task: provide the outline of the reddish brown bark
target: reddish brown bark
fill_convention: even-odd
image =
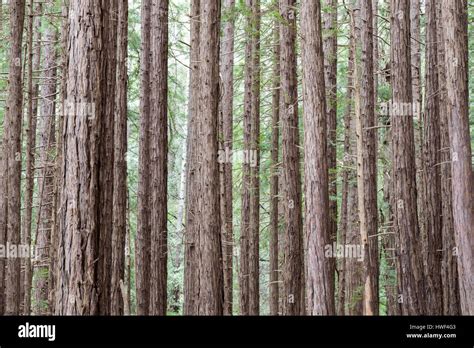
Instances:
[[[444,36],[446,71],[446,81],[448,101],[448,111],[450,144],[452,164],[451,171],[453,214],[455,237],[455,246],[457,250],[458,275],[461,310],[462,315],[474,315],[474,261],[473,257],[474,241],[474,206],[472,194],[474,187],[474,178],[472,168],[472,154],[469,127],[468,96],[468,64],[467,1],[463,0],[454,2],[443,0],[442,7],[444,30]]]
[[[324,82],[323,52],[320,4],[318,1],[307,1],[302,3],[301,12],[301,29],[304,36],[302,43],[304,127],[304,179],[305,201],[305,228],[307,257],[306,284],[308,304],[307,309],[309,315],[331,315],[335,313],[334,302],[334,278],[331,274],[334,262],[325,256],[325,247],[331,244],[329,206],[327,144],[327,115]]]
[[[223,7],[223,17],[228,19],[223,24],[223,36],[220,49],[221,61],[221,76],[222,76],[220,112],[221,112],[221,142],[220,151],[227,150],[232,151],[233,145],[233,98],[234,90],[233,86],[234,80],[233,76],[234,60],[234,40],[235,0],[225,0]],[[221,201],[221,226],[223,263],[224,275],[224,315],[232,315],[233,303],[233,236],[232,187],[233,183],[232,178],[232,163],[221,163],[220,169]]]
[[[421,247],[417,212],[417,204],[414,133],[412,107],[413,109],[413,99],[411,82],[410,55],[410,27],[408,2],[398,0],[391,0],[391,70],[392,92],[392,105],[396,106],[391,111],[394,194],[395,231],[398,238],[398,262],[397,267],[399,294],[401,298],[401,313],[407,315],[420,315],[425,313],[425,297],[422,256],[420,252]]]
[[[121,282],[124,282],[125,272],[125,239],[127,231],[127,166],[126,162],[127,140],[127,74],[128,22],[128,0],[122,0],[118,2],[118,35],[116,79],[114,138],[114,175],[113,210],[111,280],[111,296],[110,311],[111,315],[124,315],[124,306],[123,295],[121,289]]]
[[[143,0],[141,10],[141,33],[140,86],[140,120],[139,151],[139,168],[137,214],[136,260],[136,281],[137,315],[146,315],[149,313],[150,285],[150,248],[151,239],[150,235],[151,231],[150,226],[150,179],[149,175],[150,155],[150,136],[149,132],[150,126],[150,59],[151,4],[151,0]]]
[[[280,43],[281,47],[280,62],[281,83],[280,98],[280,112],[282,131],[282,204],[284,208],[284,225],[285,247],[283,267],[283,314],[288,315],[300,315],[305,313],[304,288],[304,267],[301,198],[300,156],[299,152],[297,80],[296,67],[296,8],[294,0],[280,0],[279,7],[282,22],[280,28]]]

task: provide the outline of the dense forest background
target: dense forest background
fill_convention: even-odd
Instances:
[[[0,9],[0,129],[2,144],[0,166],[0,314],[201,315],[321,315],[474,314],[474,222],[472,158],[474,107],[474,2],[465,0],[221,0],[74,0],[3,0]],[[34,251],[30,258],[17,255],[25,244]]]

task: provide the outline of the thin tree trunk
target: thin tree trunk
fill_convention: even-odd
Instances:
[[[423,115],[423,171],[422,175],[424,187],[423,191],[424,195],[423,200],[424,206],[423,211],[425,220],[424,224],[427,246],[427,257],[425,273],[427,277],[427,314],[434,315],[441,315],[443,310],[441,278],[442,258],[442,232],[441,221],[442,215],[440,169],[439,165],[441,157],[440,148],[439,96],[437,46],[436,6],[433,0],[427,0],[426,5],[427,26],[426,31],[426,68],[425,107]]]
[[[138,209],[137,219],[136,254],[136,281],[137,315],[149,315],[150,286],[150,245],[151,241],[150,216],[150,179],[149,175],[150,155],[150,136],[149,132],[150,126],[150,56],[151,44],[150,40],[151,22],[151,0],[143,0],[141,6],[141,33],[140,86],[140,108],[139,165],[138,194],[137,211]]]
[[[337,169],[336,165],[337,157],[336,145],[337,137],[337,0],[324,0],[322,4],[326,9],[322,14],[323,40],[324,66],[324,72],[326,91],[326,96],[328,149],[327,153],[328,159],[329,187],[329,226],[330,244],[335,243],[337,239]],[[335,286],[336,258],[331,258],[329,274],[330,293],[335,297]]]
[[[459,284],[461,311],[462,315],[474,315],[474,262],[473,258],[474,240],[474,207],[472,193],[474,189],[474,178],[472,168],[472,154],[469,127],[468,96],[468,64],[467,1],[463,0],[454,2],[443,0],[443,13],[447,95],[448,99],[448,111],[450,144],[452,160],[451,173],[454,228],[457,252]]]
[[[99,303],[99,313],[102,315],[110,315],[111,291],[112,251],[113,207],[114,178],[111,174],[114,170],[114,142],[115,104],[116,82],[117,28],[117,1],[97,0],[102,1],[102,5],[109,15],[103,17],[103,47],[101,52],[105,67],[102,71],[101,81],[102,89],[107,97],[102,99],[104,116],[101,120],[102,137],[99,140],[99,183],[98,183],[100,198],[99,214],[100,218],[99,231],[99,239],[96,241],[99,253],[99,258],[97,262],[97,275]]]
[[[54,176],[55,162],[54,149],[55,151],[56,133],[55,115],[56,97],[55,99],[57,80],[57,56],[55,47],[55,43],[57,39],[57,32],[50,24],[45,34],[44,58],[43,67],[43,71],[44,82],[41,88],[41,99],[39,124],[38,131],[39,135],[40,159],[40,164],[42,167],[42,174],[38,181],[39,199],[39,204],[38,219],[36,229],[36,244],[37,256],[34,267],[34,294],[35,302],[34,313],[37,315],[44,315],[49,313],[50,309],[50,305],[48,302],[48,296],[50,289],[50,285],[48,281],[48,273],[53,271],[49,266],[49,261],[52,256],[51,239],[51,232],[53,228],[53,215],[55,183]]]
[[[280,39],[281,49],[280,62],[281,80],[280,109],[282,124],[282,174],[283,180],[282,185],[283,191],[285,247],[283,271],[284,290],[283,297],[283,314],[288,315],[301,315],[305,313],[304,284],[304,266],[301,195],[300,158],[299,150],[297,81],[296,62],[296,23],[295,0],[280,0],[279,8],[283,21],[280,27]]]
[[[56,149],[57,154],[54,165],[54,188],[53,193],[54,197],[53,204],[53,212],[50,249],[50,255],[49,266],[50,270],[48,279],[49,285],[49,291],[48,298],[49,310],[48,314],[52,314],[56,312],[56,294],[58,279],[60,274],[58,265],[59,257],[59,213],[58,213],[60,202],[60,189],[63,185],[63,173],[62,169],[63,149],[63,139],[62,135],[64,124],[64,117],[58,117]],[[60,62],[61,75],[60,82],[60,116],[65,115],[67,107],[66,99],[67,95],[67,84],[68,58],[67,45],[69,25],[69,17],[68,19],[69,8],[67,2],[63,2],[62,7],[62,22]]]
[[[151,231],[151,236],[150,311],[150,315],[166,315],[167,304],[167,186],[168,170],[167,166],[168,150],[168,117],[167,113],[168,65],[168,0],[152,0],[151,60],[150,91],[150,108],[152,117],[150,127],[150,140],[151,150],[150,154],[151,200],[151,213],[150,217]]]
[[[279,275],[280,271],[279,266],[279,188],[279,131],[280,113],[279,109],[280,105],[280,41],[279,36],[280,26],[279,22],[275,20],[273,24],[273,43],[274,47],[273,52],[273,67],[272,76],[273,80],[272,85],[272,123],[271,154],[271,164],[270,193],[271,197],[270,228],[270,242],[269,246],[270,258],[269,297],[270,315],[279,315]]]
[[[412,84],[413,106],[416,111],[413,116],[415,151],[416,179],[418,219],[419,231],[421,243],[420,247],[426,249],[426,237],[424,213],[423,211],[424,207],[423,199],[424,195],[423,191],[424,189],[422,173],[423,167],[423,152],[422,148],[423,140],[423,127],[420,113],[422,106],[421,56],[421,21],[420,0],[414,0],[409,2],[410,10],[410,44],[411,52],[410,59],[412,79]],[[426,266],[426,261],[423,265]]]
[[[356,41],[356,37],[360,36],[359,32],[360,28],[355,25],[355,8],[350,8],[350,22],[351,30],[349,45],[349,70],[348,85],[350,96],[348,108],[345,123],[348,128],[346,133],[348,145],[348,150],[347,157],[345,157],[347,174],[347,218],[345,233],[344,245],[360,245],[361,236],[359,226],[358,208],[357,163],[357,144],[355,111],[360,107],[354,102],[360,99],[358,95],[360,88],[356,85],[357,67],[355,63]],[[362,315],[363,311],[363,301],[362,303],[364,285],[363,270],[361,262],[354,258],[344,258],[345,285],[344,290],[345,295],[344,314],[353,315]]]
[[[373,35],[372,0],[360,0],[359,13],[360,41],[360,63],[361,67],[360,74],[355,72],[356,94],[356,118],[357,146],[357,176],[359,223],[362,244],[364,252],[364,276],[363,309],[364,315],[378,315],[378,242],[377,179],[376,156],[377,152],[376,145],[375,112],[373,54]],[[356,72],[359,64],[356,61]]]
[[[353,81],[354,65],[353,67],[354,48],[353,25],[350,26],[349,41],[348,64],[347,72],[346,101],[344,116],[344,143],[341,198],[340,219],[338,242],[339,245],[346,245],[346,241],[349,225],[348,225],[350,216],[348,215],[350,207],[348,203],[350,182],[349,177],[352,171],[350,168],[353,161],[351,153],[351,136],[353,128],[351,128],[351,119],[353,99]],[[346,261],[344,257],[340,261],[338,269],[338,290],[337,315],[344,315],[346,306],[346,292],[347,276]]]
[[[221,93],[222,99],[221,104],[221,119],[222,129],[220,137],[222,139],[220,151],[232,151],[233,145],[233,97],[234,91],[233,86],[234,80],[233,76],[234,58],[234,28],[235,16],[232,11],[235,11],[235,0],[226,0],[224,3],[223,13],[225,18],[229,18],[223,24],[223,37],[221,43],[221,72],[222,80]],[[224,279],[224,315],[232,315],[233,303],[233,236],[232,187],[232,162],[226,162],[221,164],[221,174],[220,178],[221,192],[221,226]]]
[[[27,113],[26,144],[25,202],[22,232],[22,244],[27,245],[31,250],[32,236],[33,193],[34,189],[35,163],[36,133],[37,129],[37,112],[38,82],[33,83],[34,75],[34,71],[38,71],[40,67],[41,43],[41,20],[42,4],[38,4],[35,10],[33,7],[33,1],[30,1],[29,7],[30,11],[28,29],[28,83],[27,87],[28,95]],[[32,271],[31,258],[27,258],[23,260],[24,270],[24,278],[22,283],[23,289],[23,313],[28,316],[31,311],[31,295]]]
[[[259,265],[260,257],[259,251],[260,209],[260,179],[259,175],[260,163],[260,75],[260,16],[260,0],[254,0],[252,4],[253,31],[252,36],[252,59],[251,63],[253,72],[252,74],[251,113],[251,123],[250,146],[248,156],[251,166],[250,170],[251,174],[250,181],[250,222],[249,245],[250,254],[249,261],[249,315],[258,315],[260,311],[259,277],[260,269]]]
[[[250,315],[250,248],[251,198],[251,167],[249,161],[243,161],[242,167],[241,220],[240,245],[240,315]],[[253,22],[252,7],[254,0],[246,0],[245,4],[248,12],[246,20],[246,36],[251,38],[247,40],[245,47],[244,89],[243,133],[243,141],[244,151],[250,152],[251,148],[252,118],[252,91],[254,70],[252,62],[253,56],[253,41],[254,29]]]
[[[0,226],[0,245],[5,245],[6,237],[7,212],[6,205],[6,200],[1,197],[7,197],[8,194],[7,189],[6,180],[6,176],[7,162],[5,157],[6,153],[6,147],[4,147],[4,140],[5,138],[0,139],[0,150],[1,148],[0,157]],[[0,258],[0,315],[4,315],[5,299],[5,260],[2,258]],[[3,2],[4,1],[0,0],[0,33],[3,33]],[[3,128],[5,131],[5,120],[3,123]]]
[[[6,242],[17,247],[20,243],[20,219],[21,197],[20,187],[21,173],[21,144],[22,94],[22,84],[21,79],[22,75],[21,54],[25,9],[25,0],[12,0],[10,4],[10,51],[9,55],[10,67],[8,80],[7,103],[4,125],[3,143],[5,148],[6,177],[7,195],[1,197],[7,209],[6,218]],[[20,258],[8,258],[6,262],[5,293],[5,307],[4,314],[9,315],[18,315],[20,311]]]
[[[198,106],[198,92],[200,87],[199,76],[199,58],[200,28],[201,24],[200,15],[200,0],[191,0],[191,14],[190,19],[191,23],[190,44],[190,68],[189,88],[188,111],[188,132],[187,137],[186,160],[187,165],[186,170],[186,221],[185,244],[184,288],[184,315],[196,314],[197,310],[197,261],[196,257],[198,239],[196,225],[198,217],[196,213],[196,190],[194,189],[197,176],[197,172],[195,160],[195,155],[196,147],[194,146],[196,129],[195,123]]]
[[[118,2],[118,36],[116,80],[114,136],[114,167],[113,218],[112,241],[111,299],[111,315],[123,315],[125,308],[121,286],[124,280],[125,272],[125,238],[127,231],[127,166],[126,162],[127,140],[127,76],[128,20],[128,0],[122,0]]]

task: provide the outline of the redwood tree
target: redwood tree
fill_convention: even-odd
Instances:
[[[298,124],[297,74],[296,69],[296,0],[279,0],[279,8],[282,21],[280,28],[280,76],[281,80],[280,91],[280,111],[282,138],[282,158],[281,162],[282,182],[282,204],[284,208],[284,228],[285,247],[283,269],[283,314],[288,315],[300,315],[305,313],[304,288],[304,264],[301,201],[301,186]]]
[[[321,11],[319,1],[304,1],[301,8],[301,29],[304,36],[302,42],[303,88],[304,125],[305,129],[304,146],[305,229],[307,260],[306,283],[308,302],[308,313],[312,315],[331,315],[335,313],[334,301],[332,269],[332,261],[325,256],[325,247],[330,244],[331,239],[329,226],[330,222],[329,210],[327,148],[327,123],[323,58],[323,51],[321,29]]]
[[[444,21],[444,36],[446,71],[446,79],[448,102],[448,113],[451,157],[452,161],[451,170],[452,193],[455,240],[457,251],[459,289],[461,304],[461,314],[466,315],[474,315],[474,309],[474,262],[473,258],[474,240],[474,206],[472,193],[474,189],[474,180],[472,168],[472,156],[469,126],[468,93],[468,65],[467,0],[454,1],[442,0],[442,10]]]

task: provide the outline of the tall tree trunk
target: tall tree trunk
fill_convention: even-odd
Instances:
[[[345,245],[347,236],[349,219],[351,217],[348,215],[350,207],[348,203],[350,182],[349,179],[352,169],[350,168],[353,160],[351,153],[351,135],[353,128],[351,128],[351,119],[353,99],[353,77],[354,69],[353,65],[354,47],[353,26],[350,25],[349,39],[348,62],[347,69],[346,102],[344,112],[344,135],[342,177],[341,199],[340,218],[340,222],[338,240],[338,245]],[[345,310],[347,297],[346,292],[347,276],[346,259],[342,258],[339,263],[338,270],[338,276],[337,315],[345,315]]]
[[[460,311],[460,305],[457,266],[457,257],[455,251],[455,240],[453,220],[452,199],[451,170],[451,157],[449,128],[448,107],[447,103],[440,103],[439,108],[440,140],[440,164],[441,186],[442,218],[442,270],[443,310],[443,314],[448,315],[459,315]],[[437,2],[437,39],[439,86],[440,92],[439,101],[447,100],[445,55],[444,38],[444,26],[441,2]]]
[[[150,40],[151,22],[151,0],[143,0],[141,6],[141,25],[140,80],[140,108],[139,165],[138,194],[137,211],[138,209],[137,219],[136,254],[136,281],[137,315],[148,315],[149,311],[150,287],[150,245],[151,241],[150,216],[150,179],[149,175],[150,155],[150,136],[149,132],[150,126],[150,60],[151,44]]]
[[[444,28],[447,96],[448,96],[448,111],[450,143],[452,160],[451,173],[454,228],[457,251],[459,286],[461,309],[462,315],[474,315],[474,262],[473,258],[474,240],[474,207],[472,193],[474,189],[474,178],[472,168],[472,154],[469,127],[468,96],[468,64],[467,1],[463,0],[454,2],[443,0],[442,7]]]
[[[40,67],[41,43],[41,20],[42,4],[38,4],[34,10],[33,1],[30,1],[29,7],[30,13],[28,27],[28,81],[27,90],[28,94],[27,113],[27,127],[25,131],[26,145],[26,162],[24,214],[22,230],[22,244],[27,245],[31,250],[32,236],[33,195],[34,187],[36,142],[38,93],[38,82],[33,82],[35,75],[34,71],[38,71]],[[24,275],[22,283],[22,287],[23,296],[22,300],[23,306],[23,313],[28,316],[31,311],[31,295],[32,273],[31,258],[27,258],[23,260]]]
[[[250,161],[243,161],[242,167],[241,220],[240,245],[240,315],[250,315],[250,248],[251,198],[251,168]],[[250,151],[251,147],[252,119],[252,95],[253,77],[254,71],[252,62],[253,56],[253,24],[252,5],[255,0],[246,0],[245,4],[248,12],[246,20],[246,36],[251,38],[246,42],[245,49],[244,88],[243,134],[243,143],[244,151]]]
[[[334,279],[331,275],[333,262],[325,256],[325,247],[331,244],[329,204],[328,179],[327,138],[327,116],[324,81],[323,50],[321,20],[321,10],[319,1],[307,1],[302,3],[301,12],[301,29],[304,36],[302,42],[303,89],[304,123],[305,128],[304,137],[304,177],[305,199],[305,221],[307,260],[306,284],[308,300],[308,315],[335,315],[334,296]]]
[[[55,116],[57,76],[57,56],[55,46],[57,39],[57,32],[50,23],[45,34],[45,39],[43,67],[43,77],[44,81],[41,87],[41,96],[40,115],[38,126],[41,174],[38,183],[39,198],[38,219],[36,229],[36,244],[37,256],[34,267],[34,290],[35,306],[33,310],[36,315],[44,315],[50,312],[50,305],[48,302],[48,296],[50,289],[50,285],[48,281],[48,273],[53,271],[49,266],[49,260],[53,255],[50,247],[51,241],[51,232],[53,228],[53,222],[55,183],[54,179],[56,130]]]
[[[151,212],[150,216],[151,234],[150,311],[150,315],[165,315],[167,308],[167,181],[168,171],[167,167],[168,149],[168,117],[167,113],[168,71],[168,0],[152,0],[152,9],[151,52],[150,99],[150,111],[153,116],[150,125],[150,166]]]
[[[260,0],[253,0],[252,7],[253,30],[252,35],[252,59],[251,63],[253,72],[252,74],[251,113],[251,129],[249,153],[247,157],[251,165],[250,190],[250,222],[249,245],[250,252],[249,263],[249,315],[258,315],[260,311],[259,281],[260,269],[259,264],[260,256],[259,252],[260,208],[260,178],[259,174],[260,164],[260,75],[260,23],[261,19],[260,8]]]
[[[197,94],[200,88],[199,75],[199,59],[200,25],[200,0],[191,0],[191,12],[190,19],[191,23],[190,44],[190,64],[188,114],[188,127],[186,155],[186,204],[185,256],[184,277],[184,315],[196,314],[197,310],[197,261],[196,257],[197,245],[197,231],[195,225],[197,220],[196,209],[196,198],[195,181],[197,177],[195,163],[195,135],[196,131],[194,126],[198,106],[197,101],[198,101]]]
[[[425,220],[423,211],[424,207],[423,199],[424,195],[423,190],[424,189],[422,173],[423,165],[422,161],[423,155],[422,151],[423,141],[423,128],[421,116],[422,100],[421,47],[421,21],[420,0],[414,0],[409,2],[410,10],[410,44],[411,52],[410,59],[412,79],[412,83],[413,106],[416,111],[413,115],[414,120],[413,124],[414,128],[415,156],[417,197],[418,221],[421,244],[420,247],[426,249],[426,233],[424,224]],[[423,265],[426,266],[426,261]]]
[[[326,96],[328,149],[327,153],[328,159],[329,187],[329,226],[330,244],[335,243],[337,239],[337,170],[336,166],[337,156],[336,146],[337,138],[337,0],[324,0],[322,4],[326,9],[322,14],[323,40],[324,66],[324,72],[326,91]],[[335,293],[336,258],[330,258],[329,282],[331,287],[329,290],[333,297]]]
[[[98,248],[99,252],[99,258],[97,264],[98,270],[97,270],[99,305],[99,313],[102,315],[110,315],[111,292],[110,287],[111,281],[112,259],[113,204],[114,180],[112,175],[114,168],[114,140],[115,104],[116,78],[117,32],[117,1],[98,0],[103,2],[102,7],[107,9],[108,16],[103,16],[103,39],[102,58],[105,66],[102,72],[102,78],[100,82],[107,97],[102,99],[104,111],[104,116],[101,120],[101,126],[103,136],[99,140],[99,181],[98,185],[100,194],[100,198],[99,214],[100,218]]]
[[[0,245],[5,245],[6,237],[6,216],[7,218],[6,200],[2,198],[7,196],[6,175],[6,168],[7,164],[5,156],[6,152],[6,148],[4,146],[4,138],[0,139],[0,168],[3,170],[0,170]],[[0,258],[0,315],[4,315],[5,297],[5,260],[2,258]],[[0,0],[0,33],[3,33],[3,0]],[[3,123],[3,129],[5,129],[4,122]]]
[[[60,62],[59,66],[61,70],[59,101],[60,99],[60,114],[58,118],[56,149],[57,154],[54,165],[54,188],[53,193],[54,197],[53,202],[53,213],[50,248],[50,255],[49,266],[50,270],[48,279],[49,285],[49,289],[48,299],[49,309],[48,314],[52,314],[56,312],[56,294],[58,279],[60,274],[58,265],[59,259],[59,216],[58,212],[60,204],[60,189],[63,185],[63,173],[62,169],[63,151],[63,139],[62,135],[64,124],[64,117],[60,116],[66,115],[67,103],[66,104],[67,90],[67,74],[69,61],[68,58],[67,44],[69,27],[69,17],[68,19],[69,8],[67,2],[63,2],[61,10],[62,12],[62,27],[60,43]]]
[[[199,89],[193,92],[198,107],[191,123],[192,143],[193,148],[192,159],[187,163],[192,163],[195,177],[191,195],[195,204],[195,214],[200,218],[193,221],[192,230],[188,232],[194,236],[194,260],[190,260],[194,265],[195,276],[197,280],[193,294],[196,296],[194,305],[185,304],[190,310],[187,314],[204,315],[222,315],[223,309],[224,295],[221,238],[220,232],[219,177],[217,158],[218,146],[218,121],[219,63],[219,41],[220,7],[217,2],[203,2],[200,7],[199,15],[200,21],[198,67],[199,85],[195,84]],[[189,215],[189,201],[187,201],[187,215]]]
[[[423,170],[422,175],[424,188],[423,209],[425,222],[424,223],[427,245],[427,257],[425,273],[427,277],[427,313],[431,315],[441,315],[443,310],[441,278],[442,256],[442,238],[441,219],[442,215],[440,169],[439,165],[441,156],[440,149],[439,94],[438,74],[437,43],[436,6],[433,0],[427,0],[426,5],[427,26],[426,31],[426,72],[425,105],[423,116]]]
[[[357,95],[360,89],[355,86],[356,67],[355,63],[356,39],[359,35],[358,32],[359,28],[355,26],[355,11],[353,7],[349,10],[350,22],[349,60],[348,67],[348,104],[346,110],[345,121],[345,152],[344,161],[346,176],[347,193],[346,202],[342,204],[347,206],[346,219],[344,231],[343,245],[360,245],[361,234],[359,229],[358,206],[358,196],[356,158],[357,149],[356,138],[355,100],[359,98]],[[364,285],[363,270],[361,262],[354,258],[344,258],[344,275],[345,283],[343,288],[344,294],[344,312],[340,314],[357,315],[362,315],[363,311],[362,292]],[[341,214],[344,212],[341,207]]]
[[[357,175],[359,222],[361,241],[364,252],[364,276],[363,311],[364,315],[378,315],[378,241],[377,180],[376,155],[376,134],[375,105],[373,55],[373,33],[372,0],[359,0],[359,14],[360,40],[356,40],[361,43],[360,50],[360,75],[357,71],[359,64],[356,60],[355,80],[356,86],[356,111],[357,153]]]
[[[233,98],[234,90],[233,86],[234,80],[233,76],[234,58],[234,44],[235,0],[224,0],[223,17],[228,19],[223,24],[223,37],[221,43],[221,69],[222,83],[220,96],[222,96],[221,105],[221,125],[222,123],[221,146],[220,151],[232,151],[233,145]],[[232,174],[232,162],[226,162],[221,164],[221,174],[220,178],[221,192],[221,228],[224,280],[224,315],[232,315],[233,303],[233,220],[232,201],[233,197],[232,192],[233,187]]]
[[[3,145],[5,149],[4,154],[4,162],[6,166],[6,178],[7,194],[1,197],[6,207],[6,243],[18,246],[20,242],[20,219],[21,197],[20,187],[21,171],[21,142],[22,96],[22,76],[21,53],[25,10],[25,0],[15,0],[10,2],[10,51],[9,55],[10,67],[8,79],[7,104],[4,125]],[[20,311],[20,258],[8,258],[6,262],[5,293],[5,307],[4,314],[9,315],[18,315]]]
[[[410,33],[409,8],[406,1],[396,0],[391,0],[391,62],[392,102],[391,115],[392,139],[395,217],[396,234],[398,238],[398,261],[397,268],[399,292],[402,296],[401,300],[402,314],[407,315],[420,315],[425,313],[425,299],[422,256],[420,252],[420,238],[417,211],[417,205],[415,153],[413,120],[412,115],[413,101],[411,81],[410,58]]]
[[[125,271],[125,239],[127,231],[127,167],[126,163],[127,141],[127,71],[128,25],[128,0],[122,0],[118,2],[118,20],[117,24],[118,30],[117,62],[116,79],[114,138],[114,167],[113,218],[112,241],[111,300],[111,315],[124,315],[124,305],[123,296],[120,284],[124,281]]]
[[[7,165],[6,156],[6,152],[7,148],[3,145],[7,138],[6,139],[5,133],[0,141],[0,169],[1,167],[0,174],[0,245],[5,245],[6,240],[7,214],[7,201],[2,197],[7,197],[8,191],[7,193],[6,173]],[[0,315],[4,315],[5,299],[5,260],[2,258],[0,258]],[[0,0],[0,33],[3,33],[3,0]],[[5,129],[5,117],[2,124],[4,131]]]
[[[58,275],[55,298],[56,302],[55,313],[61,315],[90,315],[99,313],[98,272],[96,262],[99,255],[100,227],[100,212],[99,170],[98,166],[100,148],[99,139],[103,136],[101,126],[104,111],[103,104],[104,92],[99,83],[104,71],[104,55],[99,51],[102,43],[102,32],[96,28],[102,28],[104,11],[102,5],[90,0],[79,2],[72,2],[69,8],[68,59],[66,102],[67,104],[63,130],[62,171],[64,179],[61,184],[58,241]]]
[[[270,237],[269,252],[270,256],[269,297],[270,315],[279,315],[279,275],[280,271],[279,266],[279,181],[279,149],[280,95],[280,41],[279,36],[280,26],[279,22],[275,20],[273,24],[273,43],[274,47],[273,51],[272,92],[272,127],[271,150],[271,164],[270,193],[271,197],[270,227]]]
[[[301,197],[300,156],[299,151],[297,82],[296,61],[296,23],[295,0],[279,0],[279,8],[283,21],[280,27],[280,36],[281,52],[280,59],[281,85],[280,112],[282,124],[282,174],[283,180],[282,184],[283,192],[285,248],[283,271],[283,314],[288,315],[301,315],[305,313],[304,284],[304,265]]]

